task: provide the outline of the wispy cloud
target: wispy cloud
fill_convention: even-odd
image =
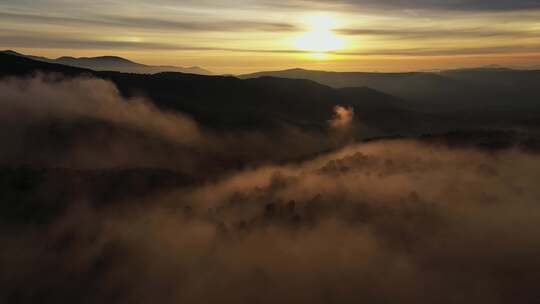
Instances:
[[[538,37],[540,33],[536,31],[521,30],[498,30],[490,28],[467,28],[445,29],[430,29],[424,28],[420,29],[394,28],[345,28],[336,30],[339,34],[354,36],[382,36],[394,38],[415,39],[426,39],[441,38],[445,39],[450,38],[479,38],[502,37],[516,38],[517,37]]]
[[[348,52],[332,52],[337,55],[360,56],[450,56],[473,55],[510,54],[523,54],[540,52],[540,44],[534,44],[536,45],[522,46],[503,46],[459,48],[411,48],[395,49],[391,50],[387,49],[382,49],[366,51],[361,50]]]
[[[83,25],[130,28],[149,30],[147,29],[174,31],[215,31],[219,32],[228,31],[238,32],[257,31],[285,32],[298,30],[297,26],[288,23],[280,22],[263,22],[251,20],[228,20],[206,21],[180,21],[169,19],[107,15],[97,15],[85,18],[76,18],[60,16],[4,12],[0,12],[0,18],[6,20],[39,22],[41,23],[57,25]]]
[[[114,49],[136,49],[159,50],[169,50],[186,49],[186,47],[182,47],[177,45],[165,43],[145,42],[120,41],[104,40],[81,39],[69,38],[62,38],[45,36],[33,35],[20,36],[18,35],[8,35],[4,36],[0,35],[1,42],[0,44],[4,47],[37,48],[36,49],[56,48],[61,49],[103,49],[107,50]]]
[[[445,10],[456,11],[511,11],[535,9],[540,9],[540,1],[536,0],[449,0],[445,1],[435,0],[409,0],[405,1],[401,0],[335,0],[331,1],[327,0],[295,0],[287,2],[288,5],[308,7],[314,4],[321,5],[325,5],[329,7],[347,6],[349,9],[354,8],[362,10],[373,9],[395,9],[399,10],[408,9],[431,10],[436,10],[441,11]]]
[[[10,35],[5,35],[0,34],[1,46],[5,47],[44,48],[73,49],[94,49],[98,50],[121,49],[142,49],[164,51],[190,51],[213,52],[244,53],[273,54],[310,54],[313,52],[289,48],[278,48],[274,49],[264,48],[241,48],[210,46],[202,46],[186,44],[144,42],[102,40],[69,38],[51,37],[28,34]],[[347,56],[445,56],[478,55],[498,54],[511,53],[515,54],[540,52],[540,44],[525,45],[503,45],[484,47],[442,48],[431,48],[427,47],[407,48],[364,49],[328,52],[329,54]]]

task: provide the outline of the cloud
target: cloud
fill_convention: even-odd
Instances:
[[[1,164],[82,168],[127,167],[133,166],[148,167],[161,167],[166,165],[181,170],[191,171],[191,161],[185,161],[181,159],[193,153],[193,149],[203,146],[205,139],[195,122],[185,115],[159,110],[150,102],[142,98],[123,99],[112,83],[94,78],[82,78],[66,79],[55,75],[41,76],[25,79],[5,79],[0,82],[0,113],[2,129],[0,139],[5,146],[0,151],[0,160]],[[171,161],[165,152],[176,153],[178,157]]]
[[[354,115],[354,109],[350,107],[338,106],[337,105],[334,109],[335,114],[332,120],[329,121],[330,126],[335,129],[345,129],[350,127],[353,121]]]
[[[337,1],[317,0],[302,0],[294,2],[307,7],[313,3],[320,5],[326,5],[330,6],[343,5],[361,10],[372,9],[394,9],[399,10],[412,9],[425,10],[448,11],[482,12],[514,11],[536,9],[540,9],[540,2],[536,0],[482,0],[452,0],[448,1],[432,0],[414,0],[410,1],[392,0],[375,1],[373,0],[341,0]]]
[[[39,35],[35,33],[22,33],[22,35],[14,35],[11,33],[7,35],[0,35],[2,41],[2,45],[6,47],[29,48],[44,49],[48,48],[69,49],[82,49],[86,50],[93,49],[101,49],[105,50],[116,49],[136,49],[159,50],[201,50],[196,47],[183,46],[169,43],[146,42],[142,42],[115,40],[98,40],[91,38],[59,37],[55,35]]]
[[[16,35],[11,34],[5,35],[0,34],[3,46],[7,48],[15,48],[20,47],[41,49],[41,48],[110,50],[111,49],[136,50],[140,49],[170,51],[193,51],[216,52],[266,54],[309,54],[313,52],[293,49],[270,49],[238,48],[203,46],[165,43],[123,41],[101,40],[51,36],[44,36],[26,32],[20,32]],[[426,47],[408,48],[401,48],[397,47],[381,49],[336,51],[326,53],[330,54],[349,56],[447,56],[501,54],[512,54],[535,53],[540,50],[540,45],[533,44],[525,45],[521,44],[517,45],[514,41],[509,41],[508,45],[486,46],[463,48],[430,48]],[[342,29],[350,35],[380,35],[394,38],[390,39],[431,39],[436,38],[435,33],[423,32],[412,33],[385,31],[360,30]],[[451,34],[464,38],[474,38],[476,33]],[[505,37],[503,32],[497,34],[493,33],[494,37]],[[478,32],[478,35],[486,37],[491,34]],[[527,37],[530,34],[522,34]]]
[[[536,298],[536,275],[540,269],[537,235],[539,216],[535,183],[539,167],[538,156],[512,150],[490,153],[469,149],[453,149],[404,140],[392,140],[349,146],[302,163],[254,168],[211,182],[192,187],[178,189],[170,193],[115,207],[102,207],[73,203],[72,207],[44,228],[19,230],[18,234],[0,235],[4,250],[0,254],[2,290],[0,294],[22,304],[39,297],[42,303],[59,299],[95,303],[126,302],[194,303],[277,302],[316,303],[354,303],[380,300],[403,303],[433,302],[452,303],[458,300],[476,303],[530,302]]]
[[[289,23],[279,22],[266,22],[251,20],[228,20],[206,21],[180,21],[173,19],[166,19],[143,17],[137,17],[117,15],[99,15],[83,18],[79,18],[59,16],[49,16],[41,14],[32,14],[5,12],[0,12],[0,17],[6,20],[23,21],[38,21],[44,24],[63,25],[116,27],[137,29],[180,32],[183,31],[193,32],[206,31],[210,32],[214,31],[221,32],[225,31],[236,32],[264,31],[273,32],[285,32],[296,31],[299,29],[294,25]]]
[[[176,31],[183,30],[194,32],[195,31],[214,31],[221,32],[225,31],[236,32],[265,31],[272,32],[288,32],[297,31],[298,29],[295,25],[287,23],[277,22],[246,21],[236,20],[228,20],[209,22],[191,21],[193,22],[184,22],[172,20],[134,17],[112,16],[103,16],[102,18],[121,26],[127,26],[147,29],[152,28],[160,30],[172,30]]]
[[[505,54],[520,54],[535,53],[540,50],[540,45],[533,44],[531,45],[518,45],[508,44],[510,45],[499,46],[495,46],[460,48],[421,48],[423,47],[415,48],[404,48],[371,50],[369,51],[360,50],[356,51],[347,51],[345,52],[341,51],[331,52],[332,54],[354,56],[450,56],[473,55]]]
[[[0,33],[0,37],[2,40],[2,46],[9,48],[11,47],[16,48],[33,48],[40,49],[45,48],[74,49],[89,50],[87,49],[109,50],[113,49],[134,50],[142,49],[151,50],[174,51],[206,51],[210,52],[221,51],[235,53],[264,53],[268,54],[272,53],[279,54],[309,54],[310,52],[292,49],[262,49],[203,46],[185,44],[132,41],[120,40],[99,40],[92,37],[82,38],[54,35],[40,35],[32,32],[22,31],[16,31],[5,34]]]
[[[121,97],[115,86],[110,82],[94,78],[81,78],[61,80],[56,80],[53,76],[48,77],[42,76],[29,79],[10,79],[0,82],[2,100],[0,104],[4,110],[1,116],[4,121],[26,119],[89,118],[106,121],[151,133],[177,143],[184,144],[193,144],[200,140],[200,134],[197,126],[191,119],[181,114],[159,110],[151,103],[143,99],[137,98],[127,100]]]
[[[72,168],[163,168],[175,170],[191,175],[206,177],[214,174],[219,175],[241,164],[252,165],[268,162],[274,162],[311,155],[342,144],[323,133],[311,133],[286,125],[263,131],[240,131],[234,132],[204,129],[188,116],[180,113],[159,108],[151,101],[142,97],[124,98],[111,82],[90,77],[68,78],[52,75],[38,75],[30,78],[8,78],[0,81],[0,138],[4,147],[0,152],[0,164]],[[279,146],[287,146],[287,149],[278,149]]]
[[[540,155],[513,148],[492,151],[407,140],[383,140],[338,146],[323,134],[309,134],[293,128],[254,132],[221,132],[205,130],[184,114],[162,110],[144,98],[123,98],[110,82],[91,78],[67,78],[43,75],[25,79],[0,80],[0,239],[0,303],[47,303],[70,302],[103,303],[254,303],[350,303],[382,301],[392,303],[509,303],[532,303],[537,297],[537,275],[540,271],[540,249],[537,232],[540,227],[539,187]],[[195,181],[166,189],[147,171],[125,171],[136,168],[152,168],[186,175]],[[334,121],[341,128],[353,120],[353,108],[337,107]]]
[[[474,38],[482,38],[501,37],[516,38],[531,37],[538,36],[538,33],[531,31],[520,31],[496,30],[485,28],[468,28],[446,29],[389,29],[367,28],[363,29],[359,28],[345,28],[335,31],[341,34],[354,36],[358,35],[363,36],[386,36],[395,39],[445,39],[452,38],[457,39],[461,38],[465,39]]]
[[[445,56],[502,54],[515,55],[524,53],[519,46],[527,46],[527,52],[537,52],[537,46],[533,44],[538,32],[534,30],[540,4],[536,1],[430,1],[426,0],[408,1],[389,0],[385,1],[355,1],[351,0],[335,1],[303,0],[280,2],[260,0],[219,3],[208,1],[158,1],[150,4],[139,1],[129,4],[134,10],[126,10],[124,1],[67,2],[63,1],[16,2],[10,1],[0,7],[0,18],[5,30],[0,32],[1,45],[5,48],[49,49],[49,53],[54,49],[137,51],[141,52],[158,50],[163,51],[207,52],[217,56],[215,61],[223,63],[227,61],[226,57],[235,53],[270,54],[306,54],[310,52],[259,42],[264,41],[281,41],[287,44],[290,39],[286,37],[304,29],[295,16],[309,12],[325,11],[343,23],[337,33],[350,36],[370,36],[385,40],[385,49],[376,49],[377,41],[365,41],[363,50],[348,49],[333,54],[348,56],[380,55],[385,56]],[[470,45],[470,49],[456,48],[444,43],[434,43],[446,39],[452,39]],[[405,40],[422,44],[401,51]],[[367,16],[359,19],[367,28],[358,28],[354,21],[359,16]],[[252,17],[262,11],[269,12],[264,18],[256,19]],[[387,24],[400,24],[402,28],[389,28]],[[441,49],[430,49],[428,45],[441,45]],[[349,46],[356,45],[351,39]],[[138,13],[144,11],[144,18]],[[36,22],[43,26],[35,27]]]

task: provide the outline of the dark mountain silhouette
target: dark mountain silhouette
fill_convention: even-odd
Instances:
[[[442,71],[437,73],[419,72],[395,73],[334,72],[316,71],[297,69],[278,71],[262,72],[239,76],[245,79],[266,76],[300,79],[309,79],[336,88],[364,86],[372,88],[412,102],[415,107],[421,107],[432,112],[449,111],[468,111],[472,110],[505,111],[517,105],[521,108],[536,109],[540,89],[537,84],[540,80],[540,71],[532,70],[514,70],[505,68],[488,66],[483,68]]]
[[[164,66],[153,66],[137,63],[121,57],[113,56],[87,57],[82,57],[78,58],[66,56],[60,57],[56,59],[51,59],[44,57],[25,55],[9,50],[1,52],[6,54],[24,57],[35,60],[44,62],[62,64],[75,67],[84,68],[100,71],[115,71],[128,73],[149,74],[153,74],[161,72],[178,72],[195,74],[210,75],[213,73],[209,71],[198,67],[186,67]]]
[[[538,92],[538,84],[540,80],[540,70],[517,70],[499,67],[482,67],[484,68],[462,69],[442,71],[441,75],[448,78],[464,81],[481,86],[493,86],[498,89],[515,90],[532,90]]]
[[[418,72],[398,73],[380,73],[358,72],[335,72],[319,71],[299,69],[288,69],[290,70],[279,71],[261,72],[252,74],[242,75],[239,77],[245,79],[266,76],[300,79],[307,79],[336,88],[353,87],[368,87],[405,99],[422,101],[434,97],[438,94],[447,95],[455,91],[461,84],[455,82],[433,73]]]
[[[152,75],[130,74],[115,72],[101,72],[36,61],[22,57],[0,54],[0,76],[24,76],[33,74],[37,71],[59,73],[69,76],[88,75],[112,81],[124,96],[142,95],[148,97],[160,107],[183,112],[192,116],[203,125],[214,128],[229,128],[242,129],[263,128],[290,125],[315,131],[327,129],[329,121],[332,117],[335,105],[353,106],[357,119],[372,130],[391,134],[416,132],[417,122],[431,120],[429,116],[406,108],[406,102],[390,95],[366,88],[342,89],[338,90],[312,81],[265,77],[244,80],[233,77],[199,75],[167,72]]]
[[[533,79],[528,81],[526,75],[536,76],[537,71],[492,71],[485,69],[476,72],[450,71],[438,74],[426,73],[342,73],[290,70],[284,75],[293,78],[310,75],[314,80],[282,78],[268,76],[242,79],[230,76],[210,76],[168,72],[148,75],[98,71],[42,62],[6,54],[0,54],[0,76],[29,75],[37,71],[58,73],[70,76],[88,75],[112,81],[125,97],[142,95],[150,98],[159,107],[187,113],[204,126],[212,128],[249,130],[290,125],[313,131],[327,130],[335,106],[342,105],[354,108],[356,120],[363,126],[363,132],[357,133],[363,137],[393,135],[429,134],[454,130],[476,128],[518,128],[537,129],[540,116],[539,94]],[[495,76],[481,83],[468,79],[475,75],[480,80],[483,72]],[[318,83],[324,80],[333,83],[334,88]],[[408,98],[388,94],[388,91],[395,91]],[[507,87],[496,84],[502,81],[510,83]],[[525,83],[525,89],[517,86]]]

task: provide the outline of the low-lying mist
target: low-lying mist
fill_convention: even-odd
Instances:
[[[200,126],[188,116],[177,112],[158,108],[144,97],[123,98],[111,82],[89,77],[67,78],[57,75],[38,75],[31,78],[10,78],[0,81],[0,117],[1,123],[0,140],[5,146],[0,152],[0,163],[14,165],[46,166],[76,168],[114,168],[137,167],[166,168],[193,174],[200,172],[205,176],[242,165],[278,162],[311,155],[343,145],[347,139],[340,135],[342,131],[334,130],[333,126],[339,118],[340,129],[352,123],[352,114],[342,118],[339,113],[329,126],[328,134],[309,132],[287,125],[270,130],[225,131],[205,128]],[[333,113],[328,113],[328,118],[332,117]]]
[[[539,300],[537,285],[540,269],[540,243],[537,236],[540,226],[540,189],[536,185],[540,175],[540,156],[514,148],[492,151],[464,147],[454,148],[412,140],[387,140],[351,144],[341,132],[353,121],[354,109],[338,108],[326,134],[312,134],[287,127],[276,133],[222,133],[206,130],[184,115],[160,110],[144,99],[123,99],[109,83],[93,79],[60,80],[40,77],[29,80],[10,80],[0,84],[2,125],[11,127],[3,132],[2,162],[36,166],[86,168],[123,168],[131,166],[169,168],[199,177],[199,182],[163,191],[149,197],[125,197],[123,203],[96,204],[91,197],[80,197],[42,224],[2,220],[0,236],[0,301],[8,303],[290,303],[531,303]],[[44,134],[32,129],[43,122],[64,124]],[[87,124],[80,124],[81,118],[108,124],[90,132]],[[240,166],[216,164],[216,159],[226,159]],[[41,142],[26,142],[20,138],[40,138]]]

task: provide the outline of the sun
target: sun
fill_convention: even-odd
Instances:
[[[312,16],[307,18],[307,22],[309,26],[309,30],[294,40],[295,45],[298,49],[315,53],[324,53],[337,50],[343,47],[345,42],[343,38],[333,33],[332,29],[335,27],[336,23],[333,19],[325,16]]]

